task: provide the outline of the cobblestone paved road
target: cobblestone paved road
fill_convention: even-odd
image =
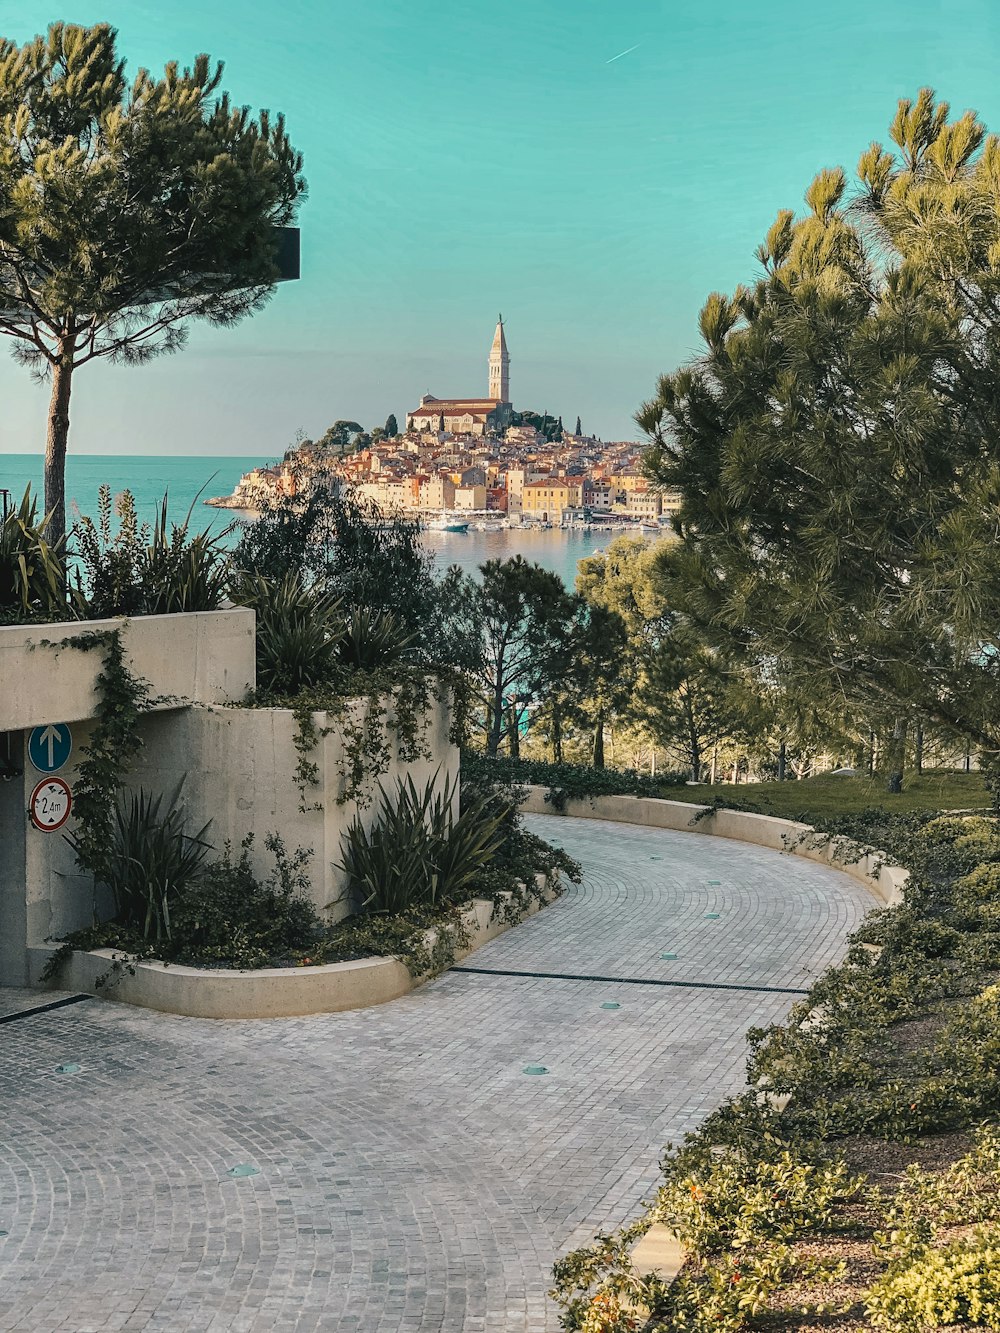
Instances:
[[[724,840],[594,821],[531,817],[527,824],[584,860],[586,881],[540,915],[483,948],[465,964],[494,973],[453,971],[408,997],[371,1011],[264,1022],[223,1023],[171,1017],[93,1000],[0,1025],[0,1233],[0,1331],[165,1330],[358,1330],[385,1333],[536,1333],[557,1328],[556,1311],[544,1296],[556,1255],[627,1218],[654,1186],[658,1154],[744,1081],[744,1030],[781,1019],[795,996],[764,991],[626,984],[627,978],[799,989],[844,952],[845,938],[873,901],[848,878],[812,864]],[[552,972],[623,979],[620,983],[509,975],[503,972]],[[259,1175],[233,1179],[226,1173],[237,1164],[253,1164]],[[521,1071],[536,1061],[552,1071],[536,1078]],[[53,1072],[64,1061],[80,1065],[78,1073]],[[25,1000],[7,992],[9,1010]]]

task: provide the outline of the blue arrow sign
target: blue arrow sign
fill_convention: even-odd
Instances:
[[[49,724],[45,726],[35,727],[30,733],[28,743],[28,755],[33,766],[42,773],[53,773],[63,767],[69,758],[72,750],[72,734],[68,724]]]

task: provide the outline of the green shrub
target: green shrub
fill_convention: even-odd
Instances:
[[[658,797],[663,787],[684,787],[688,781],[686,773],[666,772],[654,776],[609,768],[597,769],[582,765],[566,763],[555,764],[537,760],[489,756],[467,750],[462,757],[463,775],[479,782],[505,786],[539,785],[550,788],[547,798],[557,810],[563,809],[568,798],[624,794]]]
[[[66,542],[50,543],[45,536],[50,516],[38,517],[37,506],[29,484],[18,507],[12,508],[0,526],[0,617],[7,618],[66,613],[64,552]]]
[[[343,836],[342,860],[338,863],[348,877],[346,896],[354,911],[373,913],[400,913],[416,907],[431,909],[468,898],[476,877],[502,843],[504,814],[480,799],[471,800],[456,818],[451,808],[457,793],[450,779],[440,788],[435,778],[428,781],[421,793],[408,776],[391,796],[380,786],[383,805],[370,832],[357,817]]]
[[[99,490],[97,523],[85,516],[78,521],[74,533],[81,568],[77,569],[75,598],[88,617],[208,611],[219,608],[225,598],[230,574],[230,555],[224,544],[225,533],[213,535],[206,531],[190,535],[190,526],[195,500],[181,523],[168,523],[168,500],[165,494],[154,524],[139,523],[134,498],[126,489],[112,505],[110,488],[103,484]],[[112,533],[112,508],[119,521],[117,532]]]
[[[66,938],[70,949],[112,948],[130,955],[193,965],[250,969],[297,961],[302,950],[311,950],[324,938],[325,927],[307,895],[310,887],[306,867],[312,854],[300,848],[290,855],[278,835],[267,835],[264,846],[274,855],[275,865],[263,884],[256,879],[250,860],[253,834],[243,840],[239,856],[234,859],[229,843],[221,860],[202,865],[195,876],[187,880],[170,902],[170,934],[152,940],[134,913],[123,914],[119,919],[75,932]],[[56,977],[59,959],[53,959],[48,977]]]
[[[661,1190],[654,1205],[655,1220],[668,1225],[697,1258],[708,1258],[731,1248],[745,1250],[763,1240],[787,1241],[799,1235],[821,1231],[830,1225],[834,1208],[856,1193],[860,1182],[851,1178],[843,1161],[823,1162],[801,1159],[785,1148],[773,1157],[763,1159],[735,1152],[713,1159],[694,1172],[673,1174]]]
[[[193,835],[187,834],[184,814],[178,806],[179,786],[164,808],[163,793],[155,797],[144,790],[123,793],[117,805],[111,827],[111,845],[103,861],[99,878],[112,892],[116,920],[125,927],[135,929],[144,941],[170,940],[172,933],[172,915],[176,901],[200,874],[211,846],[203,840],[209,824]],[[67,837],[79,857],[82,849],[80,834],[74,832]]]
[[[977,1227],[973,1233],[940,1249],[927,1248],[902,1264],[893,1265],[868,1291],[866,1306],[871,1325],[898,1333],[909,1333],[915,1329],[935,1329],[958,1325],[972,1325],[1000,1330],[1000,1227]]]
[[[309,896],[310,884],[307,867],[312,854],[300,848],[290,855],[278,834],[267,834],[263,845],[274,856],[275,866],[263,883],[256,880],[250,860],[253,834],[243,840],[239,857],[234,859],[228,843],[222,859],[207,866],[180,898],[174,914],[174,960],[241,968],[279,965],[297,952],[314,946],[322,938],[324,926]]]

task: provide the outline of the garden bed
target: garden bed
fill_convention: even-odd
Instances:
[[[63,962],[59,972],[59,987],[170,1013],[202,1018],[253,1019],[291,1016],[365,1008],[395,1000],[443,969],[433,966],[436,931],[425,932],[432,968],[416,974],[397,956],[369,957],[319,965],[300,964],[290,967],[267,967],[245,970],[217,967],[196,967],[150,959],[135,960],[115,949],[76,950]],[[449,962],[458,961],[533,913],[560,893],[559,884],[538,875],[537,895],[516,912],[504,912],[504,905],[513,903],[514,894],[502,894],[499,899],[476,899],[460,913],[461,937],[467,941],[450,952]],[[58,944],[31,949],[33,969],[37,979],[58,950]]]

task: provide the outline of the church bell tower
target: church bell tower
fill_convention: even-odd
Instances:
[[[504,328],[501,314],[498,319],[489,359],[489,390],[488,397],[506,403],[510,403],[509,386],[509,356],[505,339]]]

